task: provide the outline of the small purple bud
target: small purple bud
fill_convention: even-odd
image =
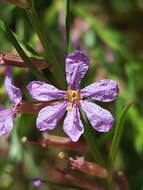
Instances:
[[[36,187],[40,187],[42,184],[42,182],[40,178],[33,178],[32,181],[34,186]]]

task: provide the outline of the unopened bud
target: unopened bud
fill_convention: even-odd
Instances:
[[[64,159],[65,157],[65,153],[63,152],[59,152],[58,156],[60,159]]]
[[[27,137],[25,136],[21,138],[21,142],[24,143],[28,142],[27,141]]]
[[[34,186],[36,187],[40,187],[42,184],[42,182],[40,178],[36,177],[37,178],[34,178],[30,181],[32,181]]]
[[[25,9],[30,9],[31,7],[31,6],[28,0],[6,0],[12,4],[16,5],[18,7]]]

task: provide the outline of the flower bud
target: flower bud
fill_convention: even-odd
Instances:
[[[34,186],[36,187],[40,187],[42,184],[42,182],[40,178],[36,177],[37,178],[33,178],[32,181]]]
[[[31,7],[31,6],[28,0],[6,0],[12,4],[16,5],[18,7],[25,9],[30,9]]]

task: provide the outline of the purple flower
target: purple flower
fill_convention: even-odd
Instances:
[[[114,120],[110,112],[102,108],[96,104],[91,102],[90,99],[105,102],[109,102],[114,100],[117,96],[119,91],[118,87],[117,82],[112,80],[106,79],[94,83],[80,90],[79,87],[81,80],[84,76],[89,66],[89,60],[83,52],[77,50],[67,56],[66,61],[66,77],[68,85],[68,91],[64,91],[60,90],[53,86],[43,82],[37,81],[30,82],[30,83],[27,87],[32,97],[38,100],[43,101],[49,101],[57,99],[64,99],[64,101],[61,101],[55,105],[51,106],[46,106],[39,112],[36,124],[37,128],[42,131],[46,130],[50,130],[54,129],[57,123],[66,112],[67,111],[66,117],[64,121],[63,128],[65,132],[74,142],[78,140],[81,135],[84,131],[83,125],[80,119],[79,106],[85,112],[87,117],[91,124],[97,131],[104,132],[108,131],[112,127]]]
[[[30,181],[32,181],[34,186],[36,187],[40,187],[42,184],[42,182],[40,178],[36,177],[37,178],[34,178]]]
[[[13,126],[13,118],[16,113],[15,109],[17,104],[21,101],[22,97],[20,89],[15,87],[12,83],[12,73],[10,67],[5,67],[6,74],[5,83],[5,87],[9,97],[12,103],[12,106],[7,108],[2,106],[0,106],[0,136],[2,136],[6,135],[12,130]]]

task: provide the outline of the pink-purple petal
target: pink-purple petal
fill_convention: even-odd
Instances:
[[[80,91],[81,95],[82,96],[84,97],[93,99],[104,102],[109,102],[115,100],[115,99],[117,96],[119,92],[119,90],[118,85],[116,81],[107,79],[103,79],[98,82],[96,82],[92,84],[87,86]]]
[[[61,102],[55,105],[49,106],[47,106],[40,111],[38,115],[38,117],[36,123],[37,128],[42,131],[46,130],[50,130],[54,129],[58,121],[59,121],[66,111],[66,108],[68,104],[68,102],[64,101],[65,102]]]
[[[83,78],[85,74],[88,69],[89,65],[89,61],[88,57],[81,51],[77,50],[67,56],[66,59],[66,76],[67,82],[69,86],[70,89],[78,89],[82,78]]]
[[[13,85],[12,82],[12,75],[11,68],[9,67],[5,67],[6,74],[5,81],[5,87],[10,99],[14,105],[18,104],[22,99],[22,97],[21,90]]]
[[[32,97],[33,98],[40,101],[49,101],[57,99],[60,99],[65,97],[66,93],[65,91],[60,90],[53,86],[44,82],[38,81],[32,81],[32,83],[31,81],[27,87],[29,91],[29,92]]]
[[[101,132],[105,132],[109,131],[109,130],[112,126],[114,122],[114,119],[110,112],[102,108],[96,104],[88,101],[86,100],[81,100],[80,103],[83,110],[86,114],[87,117],[89,121],[93,127],[94,128],[98,131]]]
[[[7,108],[0,106],[0,136],[2,136],[6,135],[12,130],[13,126],[13,116],[14,114],[12,109],[8,108]]]
[[[78,107],[75,105],[72,109],[72,111],[67,112],[67,114],[64,121],[63,128],[66,134],[70,137],[73,142],[76,142],[83,133],[84,132],[84,128],[82,123],[80,119],[80,115]]]

